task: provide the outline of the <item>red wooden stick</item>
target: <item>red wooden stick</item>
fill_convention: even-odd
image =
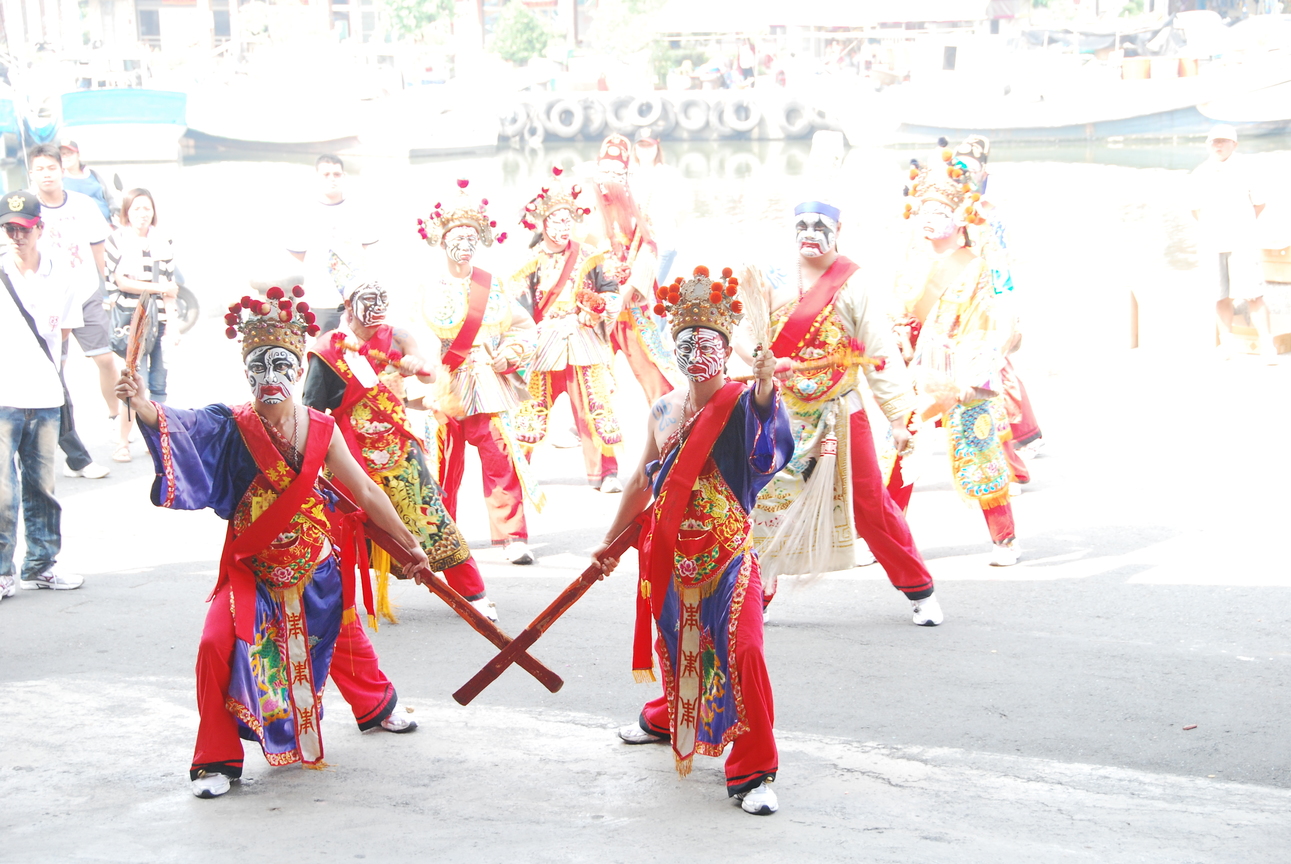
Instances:
[[[452,696],[459,704],[467,705],[484,689],[501,675],[509,665],[523,657],[526,650],[595,583],[602,578],[602,571],[595,565],[591,565],[560,594],[528,627]],[[617,558],[634,545],[641,528],[640,522],[634,521],[617,536],[604,553],[602,557]]]

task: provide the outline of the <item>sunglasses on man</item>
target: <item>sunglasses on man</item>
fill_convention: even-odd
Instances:
[[[13,223],[5,223],[4,228],[7,235],[11,238],[15,238],[28,235],[33,229],[33,227],[24,226]]]

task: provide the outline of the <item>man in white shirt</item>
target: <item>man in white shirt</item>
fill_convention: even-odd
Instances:
[[[61,409],[65,396],[55,358],[65,333],[80,324],[78,298],[56,262],[38,251],[43,227],[37,197],[28,191],[8,193],[0,203],[0,225],[8,236],[9,251],[0,262],[5,290],[0,297],[0,331],[9,334],[9,361],[13,373],[0,377],[0,600],[13,595],[18,584],[25,589],[67,590],[80,587],[84,578],[55,572],[53,568],[61,546],[61,507],[53,494]],[[21,570],[21,580],[15,580],[14,562],[20,501],[22,505],[26,551]]]
[[[324,333],[338,328],[343,308],[343,291],[358,271],[365,270],[365,251],[379,240],[371,216],[346,198],[344,192],[344,168],[340,157],[324,153],[317,159],[315,168],[319,187],[319,198],[301,213],[295,222],[287,241],[287,251],[305,265],[305,287],[316,300],[317,322]]]
[[[110,418],[115,419],[120,408],[115,393],[117,370],[115,356],[110,349],[110,325],[104,305],[105,296],[102,286],[104,267],[104,245],[109,227],[94,202],[88,196],[64,189],[61,151],[55,144],[40,144],[29,150],[28,163],[33,188],[40,200],[43,229],[39,250],[68,271],[80,297],[82,324],[72,331],[85,355],[98,366],[100,388]],[[60,446],[66,454],[65,476],[99,479],[108,475],[108,469],[94,462],[73,428],[60,437]],[[65,361],[67,345],[65,340],[60,352]]]
[[[1206,143],[1211,157],[1192,173],[1192,214],[1199,224],[1199,249],[1202,271],[1215,280],[1218,293],[1216,308],[1223,341],[1232,333],[1235,300],[1246,300],[1250,317],[1259,337],[1261,355],[1272,361],[1277,357],[1271,334],[1270,312],[1263,299],[1264,283],[1261,274],[1255,235],[1257,220],[1266,205],[1262,193],[1256,188],[1254,174],[1243,157],[1236,156],[1237,132],[1231,125],[1219,124],[1210,131]]]

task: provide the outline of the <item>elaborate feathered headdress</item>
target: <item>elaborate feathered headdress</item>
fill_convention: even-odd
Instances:
[[[671,284],[657,287],[655,314],[669,316],[671,332],[674,336],[682,330],[699,325],[721,332],[729,341],[735,327],[743,317],[743,303],[737,298],[739,281],[733,276],[732,268],[724,268],[718,280],[709,279],[710,270],[701,264],[694,269],[693,277],[688,281],[679,276]]]
[[[523,226],[530,230],[537,230],[548,216],[561,209],[569,209],[575,221],[581,222],[584,216],[591,213],[590,208],[580,206],[576,200],[582,192],[581,186],[575,184],[568,188],[559,179],[563,171],[558,167],[553,167],[551,171],[554,179],[551,187],[542,187],[540,192],[525,205],[520,221]]]
[[[418,219],[419,235],[432,246],[439,246],[447,232],[456,227],[467,226],[475,228],[479,234],[481,243],[486,247],[492,245],[495,239],[492,230],[497,224],[487,216],[488,198],[472,200],[466,191],[470,180],[460,179],[456,181],[459,191],[456,202],[446,208],[437,201],[427,220]],[[507,235],[504,231],[496,236],[497,243],[505,242]]]
[[[303,300],[304,288],[296,286],[288,293],[276,285],[266,292],[266,300],[245,296],[231,306],[224,318],[227,325],[226,335],[230,340],[241,336],[243,357],[257,348],[269,345],[283,347],[301,358],[305,356],[305,336],[316,336],[320,331],[315,314]]]
[[[911,183],[904,191],[909,200],[905,203],[904,218],[910,218],[916,202],[939,201],[950,208],[958,221],[964,224],[983,224],[984,220],[974,206],[982,197],[975,190],[971,179],[964,165],[955,161],[955,154],[946,147],[946,138],[938,140],[942,148],[937,158],[926,165],[912,158],[909,176]]]

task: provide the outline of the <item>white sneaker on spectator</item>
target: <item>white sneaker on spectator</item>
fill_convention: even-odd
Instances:
[[[934,594],[920,600],[911,600],[912,606],[912,620],[914,624],[921,626],[939,626],[944,620],[944,615]]]
[[[877,560],[868,546],[863,540],[855,540],[855,567],[865,567],[875,564]]]
[[[478,611],[491,621],[496,622],[499,620],[496,612],[496,604],[486,596],[477,600],[469,601]]]
[[[28,578],[24,577],[20,581],[21,588],[25,590],[49,589],[58,590],[72,590],[83,586],[84,578],[76,575],[55,574],[51,569],[34,577]]]
[[[92,461],[82,469],[73,469],[64,462],[63,475],[70,478],[101,479],[109,475],[110,469]]]
[[[6,597],[13,596],[17,589],[15,577],[11,574],[7,575],[0,575],[0,600]]]
[[[745,793],[740,793],[734,796],[741,804],[742,809],[746,812],[755,815],[770,815],[778,811],[778,803],[776,795],[773,790],[771,780],[764,780],[760,785]]]
[[[202,771],[197,778],[191,781],[191,788],[195,798],[210,799],[224,795],[230,790],[231,782],[230,778],[218,772],[210,773]]]

